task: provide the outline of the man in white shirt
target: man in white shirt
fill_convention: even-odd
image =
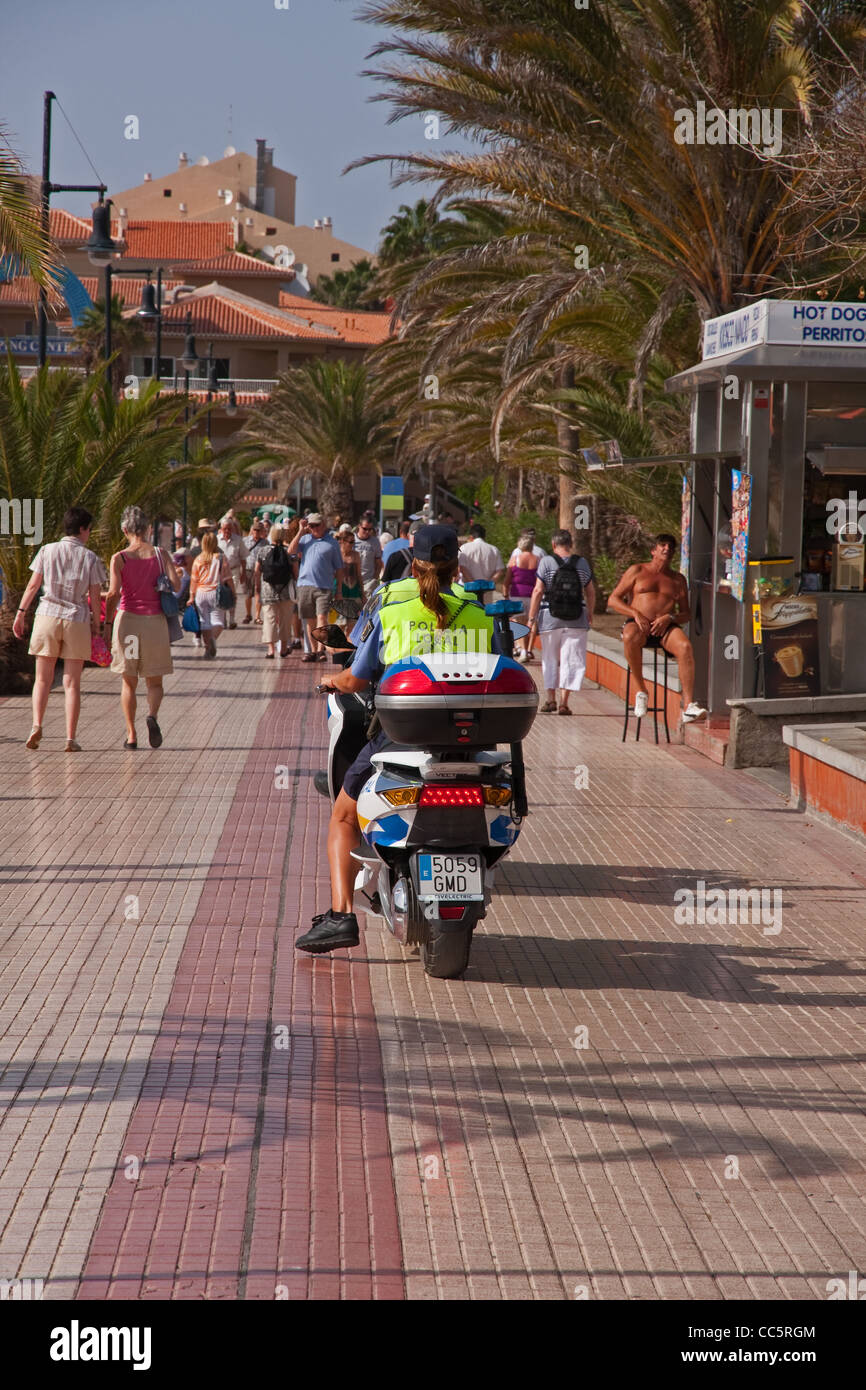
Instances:
[[[485,541],[485,528],[476,522],[470,528],[471,540],[460,548],[458,555],[461,580],[467,582],[484,580],[498,583],[504,575],[505,568],[499,549]]]
[[[243,592],[247,554],[242,537],[235,533],[235,521],[228,514],[221,523],[218,544],[220,549],[226,557],[231,573],[235,594]],[[226,615],[226,625],[233,629],[237,627],[234,610],[227,610]]]

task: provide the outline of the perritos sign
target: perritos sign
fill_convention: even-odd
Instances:
[[[785,346],[866,347],[866,303],[762,300],[751,306],[707,321],[704,326],[703,347],[703,361],[757,345],[770,344]]]

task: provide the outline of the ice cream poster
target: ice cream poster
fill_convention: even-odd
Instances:
[[[751,476],[739,470],[732,470],[732,510],[731,525],[732,547],[731,570],[731,594],[741,603],[744,598],[748,549],[748,540],[750,516]]]
[[[814,696],[820,694],[820,682],[818,648],[818,600],[813,596],[800,595],[793,597],[765,599],[761,603],[762,639],[765,697],[772,698]]]
[[[692,491],[691,478],[684,474],[682,484],[681,535],[679,568],[681,573],[688,579],[689,575],[690,543],[691,539],[691,511]]]

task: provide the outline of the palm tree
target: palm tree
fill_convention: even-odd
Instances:
[[[141,320],[134,315],[125,318],[122,297],[112,294],[111,331],[113,351],[111,378],[114,389],[119,390],[129,372],[131,355],[147,347],[149,339]],[[90,373],[103,356],[105,336],[105,303],[103,299],[86,309],[74,331],[75,340],[81,350],[86,373]]]
[[[708,316],[774,292],[827,270],[829,246],[850,236],[847,208],[814,208],[798,194],[807,179],[800,138],[807,127],[814,147],[832,143],[834,127],[859,94],[856,82],[838,91],[819,79],[844,58],[857,73],[866,55],[866,20],[860,0],[827,0],[820,13],[796,0],[618,0],[583,10],[556,0],[476,0],[470,10],[443,0],[383,0],[365,5],[363,17],[408,33],[379,44],[373,54],[399,54],[406,62],[370,74],[389,84],[387,95],[400,115],[440,111],[451,127],[471,132],[484,145],[479,153],[406,155],[400,178],[438,182],[440,197],[481,190],[559,229],[563,246],[603,246],[608,277],[625,264],[652,272]],[[795,165],[770,143],[682,144],[682,111],[695,111],[699,99],[709,108],[780,111]]]
[[[504,421],[526,395],[557,401],[557,439],[542,444],[566,494],[579,466],[565,404],[571,403],[569,374],[602,388],[612,366],[600,346],[609,314],[630,319],[630,373],[621,408],[643,418],[645,380],[660,352],[684,365],[696,348],[700,318],[810,280],[832,290],[849,281],[862,249],[860,202],[813,198],[823,148],[833,148],[833,128],[845,117],[851,147],[866,44],[866,19],[857,0],[832,0],[819,11],[794,0],[623,0],[579,10],[561,0],[476,0],[470,9],[442,0],[384,0],[366,5],[362,16],[400,32],[373,51],[389,55],[389,66],[375,73],[398,115],[439,111],[452,127],[475,135],[480,152],[406,155],[398,181],[436,182],[436,202],[458,195],[466,208],[495,209],[505,221],[471,247],[443,249],[402,281],[395,297],[406,337],[422,331],[424,372],[472,371],[472,354],[503,346],[501,392],[494,402],[480,394],[479,410],[491,403],[493,448],[502,450]],[[749,145],[679,144],[676,135],[683,109],[696,109],[697,100],[723,109],[759,107],[782,112],[786,143],[781,155]],[[853,190],[863,157],[857,150],[838,186]],[[626,310],[629,295],[643,311],[639,321]]]
[[[375,266],[367,257],[355,263],[347,270],[337,270],[333,276],[319,275],[312,297],[316,301],[344,309],[363,308],[381,310],[383,304],[369,297],[376,278]]]
[[[251,413],[240,439],[256,443],[283,462],[286,496],[294,478],[303,473],[319,472],[325,480],[317,500],[322,513],[351,514],[353,507],[352,477],[356,472],[370,472],[386,460],[394,433],[386,406],[372,399],[368,371],[364,364],[315,359],[281,376],[268,402]]]
[[[18,272],[30,276],[38,286],[48,289],[55,283],[60,266],[60,260],[56,249],[43,232],[39,207],[32,197],[30,183],[17,156],[9,145],[5,129],[0,125],[0,259],[11,255],[18,263]]]
[[[380,266],[385,267],[420,257],[427,259],[442,245],[445,231],[443,220],[431,203],[421,198],[412,206],[401,204],[398,213],[394,214],[382,232],[378,257]]]

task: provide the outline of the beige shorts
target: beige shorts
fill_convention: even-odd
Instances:
[[[121,611],[117,616],[114,626],[111,671],[132,678],[143,678],[167,675],[174,671],[169,638],[168,623],[163,615],[144,615]]]
[[[91,660],[91,621],[77,622],[37,613],[34,621],[29,648],[30,655],[73,660]]]
[[[333,591],[312,586],[297,586],[299,616],[305,620],[327,620],[327,616],[333,604]]]

